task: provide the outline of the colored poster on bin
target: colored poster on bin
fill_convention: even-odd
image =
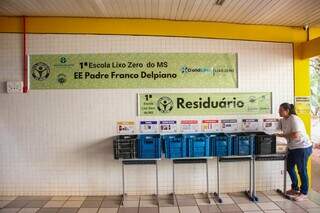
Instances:
[[[180,131],[183,133],[193,133],[200,132],[200,128],[201,130],[198,120],[181,120],[180,123]]]
[[[263,131],[270,133],[274,133],[278,131],[279,131],[280,120],[277,118],[265,118],[267,119],[263,119],[262,125],[263,129]]]
[[[211,119],[213,120],[202,120],[202,131],[205,132],[220,132],[221,130],[221,123],[220,125],[219,120],[215,120]]]
[[[157,133],[158,129],[158,122],[156,121],[140,121],[140,133],[148,134],[152,134]]]
[[[133,121],[118,121],[117,124],[117,133],[120,134],[133,134],[135,130],[135,122]]]
[[[224,119],[222,120],[221,121],[221,128],[223,132],[237,132],[239,130],[238,127],[238,123],[237,119]]]
[[[175,120],[163,120],[161,121],[160,122],[160,130],[159,128],[160,133],[176,133],[177,131],[177,121]]]
[[[257,119],[242,119],[242,130],[245,131],[258,131],[259,129],[259,120]]]

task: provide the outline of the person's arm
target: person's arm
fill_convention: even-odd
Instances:
[[[299,132],[303,130],[301,130],[301,125],[304,125],[302,122],[300,126],[299,120],[297,120],[294,116],[291,120],[291,132],[290,132],[286,134],[278,134],[278,136],[288,138],[286,139],[295,140],[300,140],[301,138]]]
[[[299,140],[300,138],[300,136],[298,132],[292,132],[288,134],[282,134],[284,133],[277,134],[277,136],[282,137],[288,138],[294,140]]]

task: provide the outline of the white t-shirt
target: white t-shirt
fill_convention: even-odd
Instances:
[[[280,127],[284,134],[290,134],[294,132],[298,132],[300,138],[298,139],[291,139],[290,137],[286,137],[286,138],[288,142],[288,149],[293,150],[291,149],[306,148],[312,146],[312,145],[308,136],[303,122],[298,116],[294,115],[290,115],[287,119],[283,118],[280,122]]]

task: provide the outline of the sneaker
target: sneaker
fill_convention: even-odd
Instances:
[[[286,194],[290,196],[295,196],[300,194],[300,192],[292,189],[291,189],[287,191],[286,190]]]
[[[307,199],[307,195],[300,193],[299,195],[293,198],[293,200],[299,202],[299,201],[303,201]]]

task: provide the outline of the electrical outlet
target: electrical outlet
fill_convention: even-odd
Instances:
[[[23,91],[23,82],[21,81],[7,81],[7,93],[22,93]]]

